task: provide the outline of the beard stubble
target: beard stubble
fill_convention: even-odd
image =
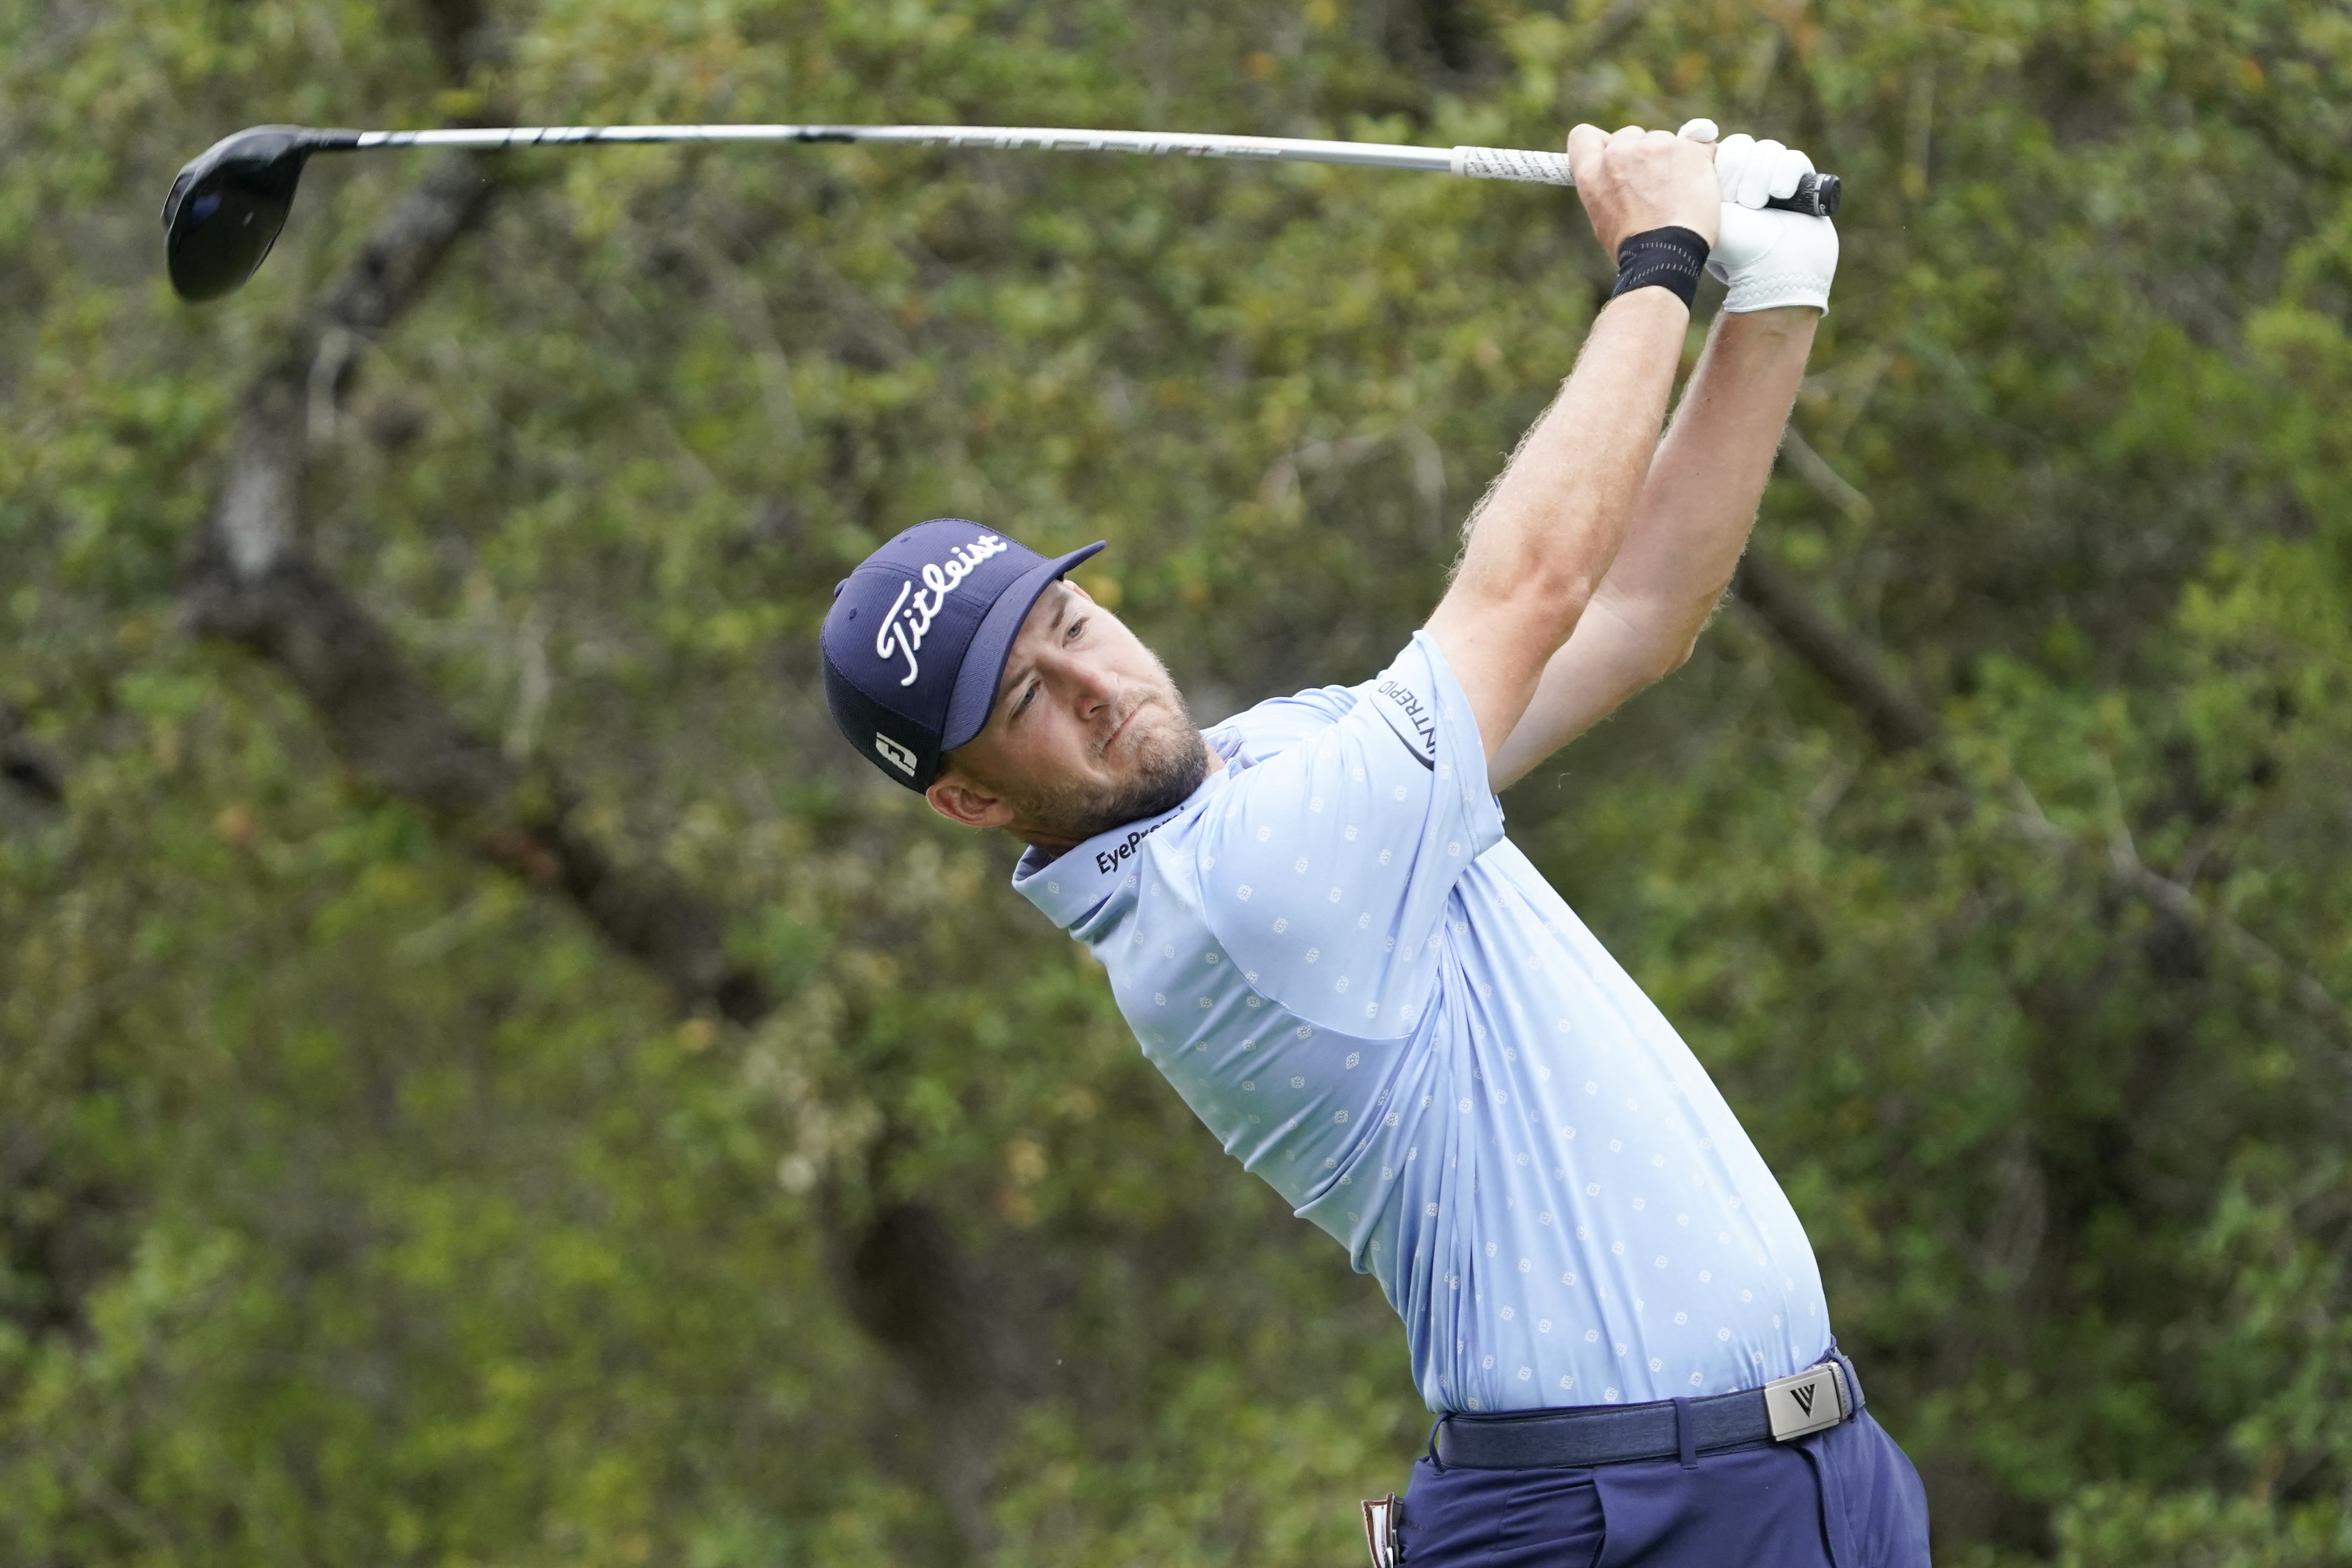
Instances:
[[[1127,776],[1105,783],[1071,779],[1001,782],[993,786],[1020,814],[1013,830],[1029,837],[1081,842],[1098,834],[1172,809],[1194,794],[1207,775],[1211,753],[1179,690],[1164,676],[1160,687],[1138,702],[1156,702],[1166,709],[1165,716],[1138,715],[1132,722],[1150,727],[1134,742],[1135,758]]]

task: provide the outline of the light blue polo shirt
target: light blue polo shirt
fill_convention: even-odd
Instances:
[[[1668,1022],[1504,835],[1474,716],[1436,643],[1421,633],[1375,681],[1268,700],[1208,732],[1225,766],[1173,812],[1100,836],[1049,861],[1030,850],[1013,886],[1094,952],[1145,1052],[1233,1155],[1348,1247],[1355,1268],[1375,1277],[1405,1324],[1417,1383],[1433,1411],[1497,1411],[1701,1395],[1749,1388],[1811,1364],[1829,1346],[1828,1315],[1811,1249],[1794,1211],[1720,1094]]]

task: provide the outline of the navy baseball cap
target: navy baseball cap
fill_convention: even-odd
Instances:
[[[1016,635],[1046,586],[1106,547],[1102,541],[1051,560],[1005,536],[966,519],[942,518],[919,523],[888,541],[838,585],[821,631],[826,703],[849,742],[892,780],[920,793],[938,776],[943,754],[971,741],[984,727]]]

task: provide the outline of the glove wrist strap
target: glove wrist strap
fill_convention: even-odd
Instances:
[[[1747,274],[1730,278],[1723,310],[1728,314],[1740,314],[1793,306],[1811,307],[1826,313],[1831,279],[1811,272],[1799,270],[1768,274]]]

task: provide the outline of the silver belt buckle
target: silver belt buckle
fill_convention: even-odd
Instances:
[[[1851,1402],[1841,1363],[1832,1360],[1789,1377],[1774,1380],[1763,1385],[1772,1440],[1784,1443],[1838,1425],[1851,1414]]]
[[[1361,1506],[1367,1542],[1372,1568],[1398,1568],[1403,1560],[1398,1537],[1398,1527],[1401,1522],[1401,1503],[1392,1493],[1381,1500],[1364,1501]]]

